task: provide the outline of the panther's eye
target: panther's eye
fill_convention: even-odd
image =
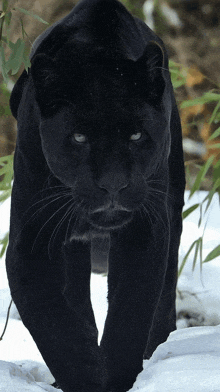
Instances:
[[[84,134],[74,133],[72,137],[72,140],[78,143],[85,143],[86,141],[86,136]]]
[[[141,139],[142,135],[142,133],[141,132],[137,132],[135,133],[130,136],[130,140],[133,141],[137,141]]]

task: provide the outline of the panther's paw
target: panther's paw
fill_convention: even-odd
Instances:
[[[52,384],[50,385],[57,389],[60,389],[60,387],[56,381]]]

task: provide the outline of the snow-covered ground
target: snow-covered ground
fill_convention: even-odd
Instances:
[[[203,265],[201,274],[199,263],[192,273],[193,253],[189,259],[179,279],[178,286],[179,295],[177,300],[178,324],[178,330],[172,333],[166,342],[158,347],[149,361],[144,361],[144,370],[138,377],[130,392],[220,392],[220,324],[220,285],[220,257]],[[0,392],[39,392],[43,390],[51,392],[60,391],[50,386],[53,379],[29,333],[19,319],[15,307],[12,307],[9,323],[4,338],[0,343]],[[91,285],[92,299],[98,327],[101,335],[107,310],[106,295],[106,277],[92,275]],[[211,211],[209,215],[204,237],[204,258],[216,246],[220,244],[220,210],[217,196],[213,199]],[[197,224],[200,214],[196,211],[184,220],[184,227],[180,249],[180,263],[192,242],[202,234],[204,225],[199,230]],[[8,306],[10,302],[10,297],[3,259],[0,263],[0,335],[3,330]],[[0,207],[0,237],[8,230],[9,202],[7,201]],[[199,192],[187,203],[185,209],[203,199],[205,192]],[[195,328],[183,328],[188,325],[203,325]],[[189,195],[186,191],[186,201]]]

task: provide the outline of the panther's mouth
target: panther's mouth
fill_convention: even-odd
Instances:
[[[121,227],[125,225],[131,221],[133,216],[133,215],[132,211],[122,208],[109,208],[107,209],[98,209],[89,215],[89,221],[91,225],[95,228],[103,230],[113,230]]]

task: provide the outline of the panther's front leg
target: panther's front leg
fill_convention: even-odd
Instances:
[[[17,307],[23,322],[30,332],[34,339],[45,361],[63,392],[102,392],[102,362],[99,354],[100,350],[97,343],[97,331],[90,301],[90,245],[79,242],[63,246],[62,253],[57,249],[56,259],[48,259],[47,248],[38,251],[37,255],[25,252],[23,246],[26,242],[24,238],[15,248],[10,244],[7,256],[7,267],[12,297]],[[66,276],[62,275],[65,268]]]
[[[103,337],[101,343],[101,347],[105,357],[108,377],[106,392],[125,392],[131,388],[138,374],[142,369],[142,364],[144,352],[148,341],[150,331],[157,306],[162,290],[166,271],[169,245],[169,221],[165,212],[164,215],[153,227],[146,222],[135,222],[117,234],[113,234],[110,253],[109,274],[109,309],[106,321]]]

